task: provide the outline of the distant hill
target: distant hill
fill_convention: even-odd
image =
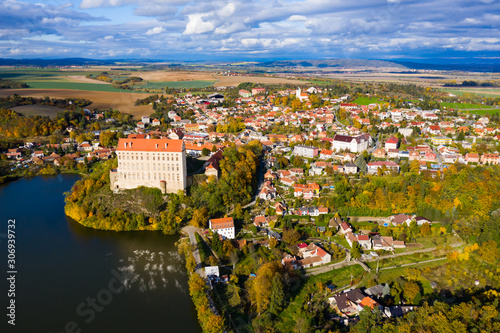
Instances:
[[[89,65],[98,66],[115,65],[118,60],[100,60],[81,58],[74,58],[52,59],[14,59],[0,58],[0,66],[37,66],[41,67],[60,66],[80,66]]]
[[[257,66],[272,67],[294,67],[327,68],[343,68],[366,67],[376,68],[377,67],[382,68],[380,67],[388,68],[407,69],[407,67],[401,64],[395,63],[390,61],[378,60],[354,59],[331,59],[327,60],[289,60],[275,61],[259,63]]]
[[[412,69],[430,70],[453,71],[478,72],[500,72],[500,64],[490,63],[465,63],[461,64],[457,63],[453,64],[436,64],[420,63],[405,61],[395,61],[393,62]]]
[[[0,58],[0,66],[33,66],[44,67],[67,66],[108,66],[128,64],[157,65],[167,65],[171,67],[178,67],[198,65],[202,67],[208,65],[222,67],[234,67],[252,69],[274,68],[295,71],[303,69],[312,70],[316,69],[326,70],[324,69],[339,70],[349,68],[354,68],[372,70],[383,67],[386,71],[423,70],[461,71],[470,72],[500,72],[500,62],[494,63],[488,63],[472,60],[468,62],[460,63],[448,63],[436,58],[434,63],[424,63],[409,61],[402,59],[390,61],[384,60],[362,59],[335,59],[289,60],[281,60],[261,62],[253,61],[232,62],[208,61],[178,61],[154,59],[119,59],[105,60],[81,58],[39,59],[16,59]]]

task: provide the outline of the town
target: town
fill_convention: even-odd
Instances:
[[[460,255],[464,251],[482,253],[488,249],[467,246],[470,228],[455,222],[458,209],[479,213],[460,195],[438,207],[431,201],[420,202],[422,198],[440,194],[445,180],[463,171],[498,166],[500,131],[498,116],[470,114],[450,108],[422,109],[424,101],[396,102],[368,94],[340,93],[327,86],[279,89],[262,85],[253,88],[225,87],[210,94],[185,92],[174,96],[152,95],[136,103],[152,105],[154,113],[136,120],[113,111],[91,110],[84,108],[58,115],[60,127],[49,137],[51,143],[27,142],[3,152],[2,159],[12,173],[91,172],[106,161],[115,163],[101,179],[109,178],[108,190],[116,194],[143,187],[157,188],[163,196],[196,197],[193,187],[211,186],[228,177],[230,159],[246,158],[249,179],[240,183],[245,193],[242,199],[225,198],[202,207],[196,205],[170,227],[157,227],[168,217],[143,217],[132,228],[170,232],[181,228],[185,237],[181,241],[189,270],[206,280],[206,287],[199,286],[207,298],[214,316],[223,316],[225,324],[236,332],[247,326],[263,330],[269,327],[269,320],[278,316],[282,319],[279,330],[288,330],[300,314],[310,319],[299,323],[304,331],[310,331],[313,325],[335,328],[366,321],[366,313],[376,313],[379,321],[402,316],[422,306],[422,299],[447,286],[442,277],[429,272],[435,266],[443,274],[440,264]],[[70,217],[91,220],[106,213],[93,208]],[[252,318],[245,310],[249,304],[269,316]],[[462,283],[463,288],[485,284],[480,277]],[[295,303],[285,308],[285,293],[295,294]],[[81,200],[71,195],[68,200],[76,204]],[[424,188],[423,181],[434,185],[434,189]],[[129,230],[115,224],[112,230]],[[236,190],[238,179],[229,186]]]

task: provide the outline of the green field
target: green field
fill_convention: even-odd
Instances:
[[[88,91],[111,92],[122,92],[135,93],[131,90],[118,89],[106,84],[81,83],[73,82],[66,82],[62,81],[58,82],[46,81],[29,81],[24,83],[29,84],[29,89],[62,89],[79,90]]]
[[[473,114],[483,115],[487,114],[491,114],[491,115],[500,113],[500,109],[472,109],[474,110],[461,111],[462,113]]]
[[[448,109],[490,109],[491,107],[492,106],[478,104],[470,103],[453,103],[443,102],[439,104],[441,104],[441,107],[445,107]]]
[[[378,98],[360,97],[356,99],[352,102],[360,105],[367,105],[375,103],[381,104],[379,103],[384,103],[384,101],[380,101]]]
[[[21,69],[17,70],[0,70],[0,78],[4,79],[8,79],[26,82],[26,81],[35,82],[68,82],[67,76],[76,76],[74,75],[82,76],[89,75],[87,74],[97,75],[101,73],[100,71],[93,72],[93,71],[84,72],[78,71],[63,71],[48,69]]]
[[[172,88],[178,89],[201,88],[205,88],[213,85],[216,81],[193,80],[195,81],[174,81],[152,82],[146,82],[148,83],[133,86],[134,89],[159,89],[163,90],[166,86]]]
[[[451,93],[458,96],[462,96],[464,93],[471,94],[483,97],[492,97],[492,98],[500,96],[500,89],[489,88],[485,88],[471,87],[469,91],[465,90],[449,89],[439,89],[447,93]],[[478,92],[479,91],[484,91],[484,93]]]

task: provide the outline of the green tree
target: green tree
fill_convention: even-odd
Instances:
[[[357,241],[353,241],[352,244],[351,253],[351,257],[355,259],[357,259],[361,258],[361,252],[359,243]]]
[[[271,293],[270,297],[269,312],[274,315],[276,316],[282,311],[282,307],[284,300],[285,294],[284,296],[283,286],[280,275],[275,275],[272,279]]]

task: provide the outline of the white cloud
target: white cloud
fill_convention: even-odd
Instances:
[[[166,31],[164,27],[162,27],[158,26],[150,29],[144,34],[149,36],[152,35],[160,34]]]
[[[190,14],[192,15],[188,15],[188,22],[185,29],[184,33],[185,35],[189,35],[202,34],[208,32],[213,31],[215,27],[213,23],[209,21],[205,21],[202,19],[206,16],[203,14]]]

